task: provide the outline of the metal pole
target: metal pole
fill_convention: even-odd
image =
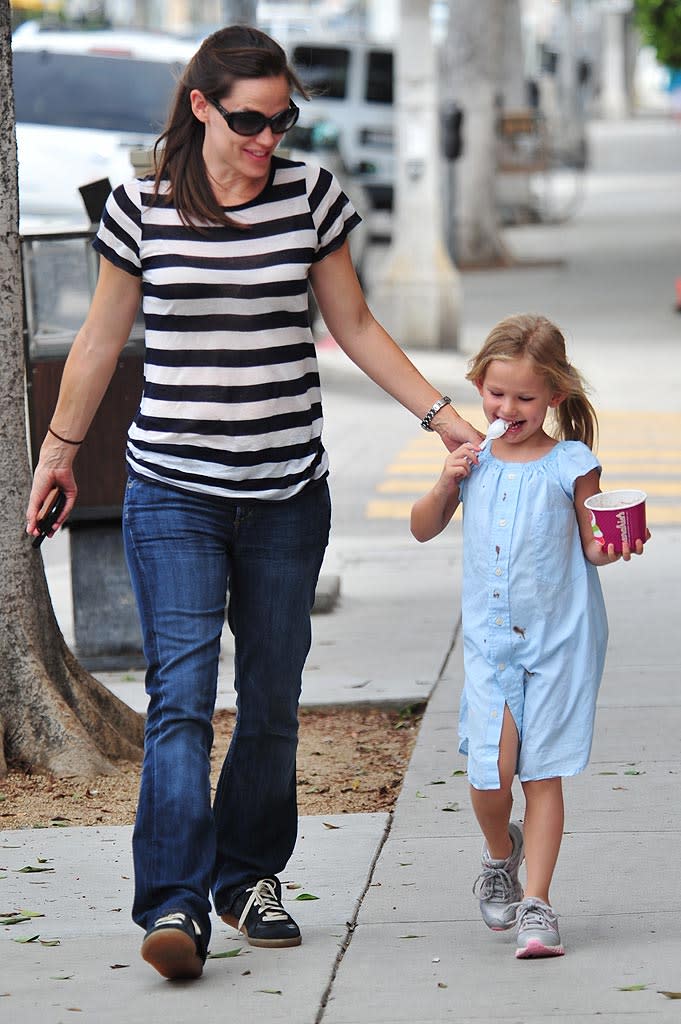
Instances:
[[[257,5],[256,0],[222,0],[222,16],[224,25],[235,24],[241,24],[256,25],[257,21]]]
[[[442,186],[439,141],[435,53],[431,37],[429,0],[401,0],[398,43],[396,54],[396,95],[397,161],[393,221],[393,242],[370,294],[371,304],[378,318],[402,345],[433,348],[453,348],[457,346],[460,299],[459,276],[449,257],[443,238]]]

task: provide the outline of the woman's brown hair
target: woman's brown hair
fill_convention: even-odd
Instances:
[[[164,130],[154,145],[154,200],[158,202],[161,182],[168,179],[174,205],[182,222],[187,225],[232,223],[214,196],[205,168],[202,152],[205,126],[193,115],[190,99],[191,90],[198,89],[208,100],[218,100],[229,95],[235,83],[242,79],[285,77],[291,89],[308,99],[308,93],[293,69],[289,66],[285,52],[277,42],[261,31],[249,26],[235,25],[218,30],[204,40],[199,49],[187,65],[177,86],[170,114]]]
[[[556,423],[555,437],[560,440],[578,440],[593,448],[597,439],[598,427],[596,412],[587,397],[587,385],[578,370],[568,362],[564,337],[559,328],[545,317],[531,314],[519,314],[504,319],[493,328],[477,355],[471,359],[466,378],[475,383],[483,381],[489,364],[494,360],[508,361],[527,356],[534,365],[535,371],[546,380],[552,393],[565,397],[552,412]]]

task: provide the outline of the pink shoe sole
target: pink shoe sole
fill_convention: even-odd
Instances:
[[[515,953],[515,957],[519,959],[545,958],[565,955],[563,945],[555,946],[545,946],[537,939],[530,939],[525,947],[516,949]]]

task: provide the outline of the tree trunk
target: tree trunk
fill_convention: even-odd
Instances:
[[[497,120],[501,101],[500,86],[504,64],[506,0],[450,0],[449,26],[444,54],[444,95],[463,109],[463,154],[457,163],[454,202],[456,261],[459,266],[492,266],[511,262],[511,257],[502,237],[497,205],[496,184],[497,158]]]
[[[3,354],[0,363],[0,510],[3,525],[0,531],[0,668],[3,676],[0,691],[0,775],[5,774],[8,764],[20,764],[62,775],[91,775],[116,771],[113,762],[122,758],[140,760],[143,737],[143,720],[86,672],[68,649],[59,630],[51,604],[40,552],[34,549],[25,533],[25,511],[32,478],[27,449],[21,263],[18,224],[17,158],[12,83],[10,11],[8,0],[0,0],[0,350]]]

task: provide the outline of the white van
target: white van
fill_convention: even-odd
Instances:
[[[322,119],[331,122],[338,129],[340,153],[349,172],[361,182],[376,208],[385,209],[391,207],[395,168],[393,145],[393,50],[386,46],[364,42],[339,42],[304,39],[287,41],[287,52],[304,84],[311,89],[311,101],[301,103],[300,124],[309,126]]]

